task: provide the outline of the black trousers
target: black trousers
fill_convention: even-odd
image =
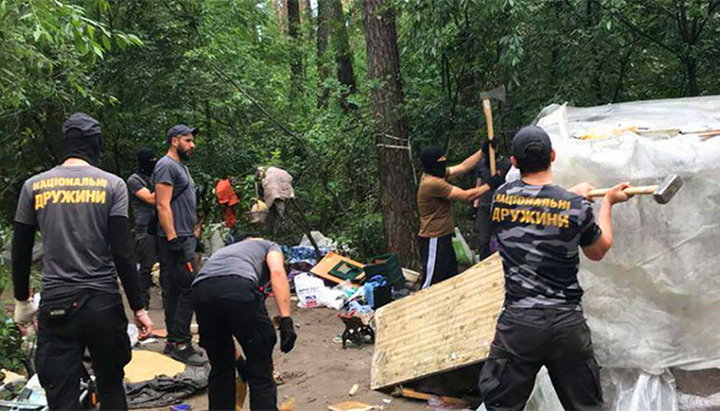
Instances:
[[[164,237],[158,238],[157,242],[160,265],[160,279],[165,317],[165,322],[168,334],[167,341],[174,343],[189,343],[191,339],[190,326],[193,314],[191,291],[192,281],[197,269],[194,265],[194,254],[196,245],[194,236],[182,237],[183,251],[181,256],[174,255],[169,249],[169,245]],[[188,267],[189,262],[192,272]]]
[[[458,267],[457,258],[452,243],[452,234],[441,237],[433,238],[419,237],[420,252],[423,269],[423,282],[422,289],[425,289],[433,285],[457,275],[458,271]]]
[[[488,257],[491,253],[490,249],[491,237],[492,237],[491,224],[490,204],[480,204],[477,210],[474,227],[478,234],[478,255],[481,261]]]
[[[136,233],[135,239],[136,255],[139,266],[138,275],[139,273],[143,304],[146,309],[149,309],[150,299],[150,289],[152,285],[152,266],[158,261],[157,250],[157,236],[147,233]]]
[[[244,378],[249,385],[250,397],[250,409],[255,410],[276,410],[277,392],[273,376],[272,350],[277,341],[275,330],[264,306],[264,298],[252,282],[241,277],[228,276],[206,279],[193,286],[192,296],[199,326],[200,344],[207,352],[211,367],[208,384],[209,408],[213,410],[222,410],[235,409],[236,392],[235,387],[236,376],[234,337],[241,346],[245,357]]]
[[[479,388],[488,410],[523,410],[534,385],[536,375],[542,365],[547,368],[553,385],[564,408],[568,410],[599,410],[603,403],[599,377],[599,368],[594,356],[590,333],[582,312],[553,309],[532,309],[506,308],[500,316],[489,356],[480,374]]]
[[[64,410],[79,409],[80,381],[83,370],[83,352],[88,348],[92,361],[92,367],[96,380],[101,409],[112,410],[127,409],[123,380],[124,376],[124,366],[131,360],[131,349],[127,331],[128,322],[125,315],[120,295],[84,291],[74,296],[58,299],[42,299],[39,317],[38,342],[35,364],[40,382],[46,392],[49,408],[53,410]],[[68,309],[69,316],[65,319],[51,319],[48,311]],[[72,305],[75,301],[81,304],[73,311]]]

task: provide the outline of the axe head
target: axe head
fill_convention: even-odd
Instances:
[[[506,98],[506,90],[504,84],[498,87],[488,91],[482,92],[480,94],[481,99],[485,100],[487,99],[499,101],[505,104]]]
[[[653,197],[657,203],[662,204],[668,203],[682,186],[683,182],[679,175],[674,174],[665,178],[665,179],[658,187],[653,194]]]

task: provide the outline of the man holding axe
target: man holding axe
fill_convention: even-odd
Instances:
[[[485,193],[498,187],[504,182],[504,178],[497,175],[490,177],[487,182],[477,187],[466,190],[451,184],[448,179],[462,175],[474,169],[479,162],[484,158],[483,151],[487,152],[490,141],[485,141],[483,150],[479,150],[459,164],[448,168],[444,150],[438,146],[431,146],[423,148],[421,155],[421,161],[424,172],[421,178],[417,198],[420,221],[419,241],[421,258],[423,267],[423,289],[456,275],[458,270],[456,255],[452,245],[452,235],[455,226],[452,214],[452,201],[472,202]]]
[[[578,282],[579,247],[590,260],[601,260],[612,245],[612,205],[626,201],[630,197],[622,191],[629,186],[624,182],[604,192],[597,224],[589,200],[593,187],[588,183],[582,183],[568,190],[552,184],[551,164],[556,156],[547,133],[539,127],[529,126],[519,130],[512,143],[512,164],[520,170],[522,179],[499,186],[494,196],[491,211],[492,222],[505,272],[505,306],[498,320],[496,333],[489,355],[480,375],[479,387],[488,410],[522,409],[531,393],[537,372],[543,364],[548,370],[559,399],[565,409],[600,409],[603,401],[599,378],[599,369],[594,357],[590,334],[581,307],[583,291]]]

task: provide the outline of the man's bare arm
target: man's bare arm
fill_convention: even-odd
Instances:
[[[158,183],[155,187],[155,194],[157,203],[156,205],[158,213],[158,217],[159,223],[166,235],[167,240],[171,240],[177,237],[174,227],[174,222],[171,204],[173,188],[170,184]]]
[[[150,205],[156,205],[156,195],[146,188],[143,187],[134,193],[134,195],[140,199],[142,201]]]
[[[470,171],[482,160],[483,156],[482,150],[479,150],[467,158],[461,163],[457,165],[448,168],[448,177],[453,177],[457,176],[462,175]]]
[[[270,273],[270,280],[276,304],[281,317],[290,317],[290,289],[288,280],[284,266],[284,259],[282,253],[277,251],[272,251],[266,256],[266,260]]]

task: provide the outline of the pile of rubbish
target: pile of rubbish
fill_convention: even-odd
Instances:
[[[380,255],[372,258],[366,265],[337,253],[337,244],[317,231],[310,233],[321,251],[318,255],[306,235],[298,246],[282,247],[289,270],[288,276],[298,300],[298,307],[303,308],[325,307],[340,311],[338,315],[346,327],[340,338],[344,348],[349,344],[360,345],[374,342],[373,318],[375,310],[392,301],[407,296],[419,277],[418,273],[402,268],[395,254]]]

